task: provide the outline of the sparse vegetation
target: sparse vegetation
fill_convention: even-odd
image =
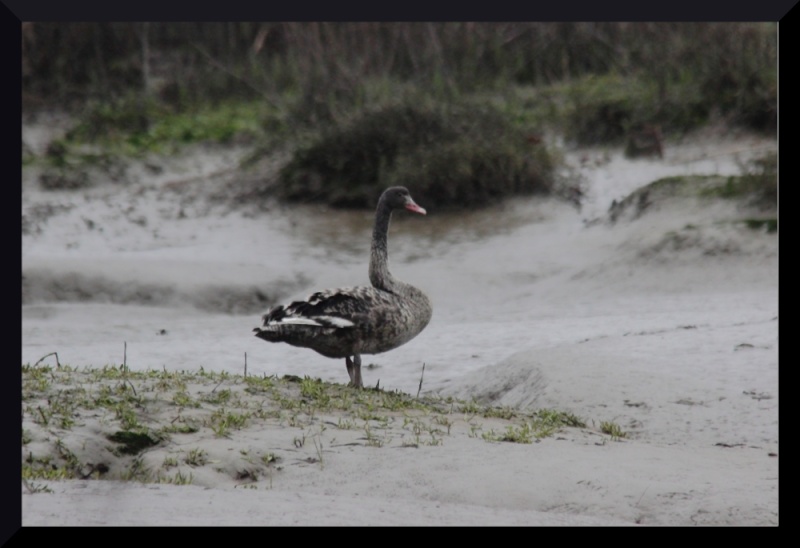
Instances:
[[[698,176],[699,175],[665,177],[639,188],[621,200],[613,202],[609,210],[609,219],[614,222],[621,218],[637,219],[656,203],[673,198],[686,198],[735,200],[744,207],[757,211],[765,216],[744,221],[747,226],[754,229],[765,229],[770,232],[777,231],[777,217],[773,218],[768,214],[777,213],[777,162],[775,152],[742,166],[743,171],[742,175],[725,177],[720,175]],[[698,229],[695,225],[684,227],[688,230]]]
[[[491,430],[482,434],[483,439],[490,441],[501,441],[519,443],[531,443],[536,440],[551,436],[560,429],[566,427],[576,427],[581,428],[585,427],[585,423],[573,414],[561,412],[549,409],[542,409],[537,411],[521,425],[508,425],[505,431],[499,433]]]
[[[77,369],[63,364],[58,367],[23,365],[23,479],[40,481],[75,478],[114,479],[180,484],[199,483],[199,469],[212,469],[237,481],[272,486],[281,470],[280,460],[291,455],[324,470],[326,449],[343,438],[349,443],[375,448],[439,446],[456,434],[479,440],[529,443],[568,428],[585,428],[585,422],[571,414],[548,409],[526,412],[509,408],[493,408],[451,398],[415,397],[399,392],[374,389],[360,390],[307,377],[265,377],[261,379],[208,371],[132,371],[122,366]],[[283,439],[283,447],[263,452],[242,444],[253,430],[268,426],[289,431],[275,439]],[[236,453],[241,461],[224,467],[213,450],[221,444],[228,446],[226,460]],[[484,428],[477,418],[492,421],[493,428]],[[204,445],[204,440],[215,440],[215,445]]]
[[[707,196],[719,196],[725,198],[749,198],[757,205],[762,205],[776,207],[778,195],[778,173],[777,152],[774,151],[755,159],[741,166],[742,175],[738,176],[731,176],[726,178],[724,184],[716,185],[708,185],[700,190],[701,194]]]

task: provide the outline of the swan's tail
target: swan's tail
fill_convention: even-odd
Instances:
[[[286,342],[300,346],[308,346],[308,339],[317,337],[322,334],[330,335],[339,330],[352,328],[355,324],[349,319],[327,314],[314,314],[311,306],[304,302],[296,302],[288,307],[278,306],[271,309],[263,316],[263,326],[252,329],[256,336],[266,341],[273,342]]]
[[[255,336],[269,342],[280,342],[284,341],[282,330],[269,329],[265,329],[258,327],[253,329]]]

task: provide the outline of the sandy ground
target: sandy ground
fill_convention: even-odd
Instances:
[[[154,466],[170,454],[179,457],[197,446],[208,452],[210,465],[193,469],[193,485],[84,480],[36,481],[34,490],[22,485],[23,525],[323,525],[358,526],[405,525],[778,525],[778,236],[732,225],[728,220],[753,215],[735,205],[698,207],[682,202],[664,202],[642,218],[566,231],[524,255],[497,245],[501,237],[534,243],[538,231],[560,232],[556,225],[525,225],[479,243],[467,243],[407,267],[404,278],[423,280],[437,307],[431,327],[402,351],[388,354],[378,370],[365,372],[367,380],[414,394],[422,361],[427,361],[425,392],[522,410],[553,408],[577,414],[588,422],[528,444],[488,440],[474,432],[502,431],[510,422],[453,414],[451,427],[433,443],[410,443],[409,426],[398,416],[376,428],[383,442],[370,444],[362,429],[336,428],[353,415],[330,412],[291,426],[284,417],[255,421],[223,438],[202,431],[188,443],[174,441],[148,456]],[[95,366],[112,350],[97,341],[112,339],[119,357],[120,327],[131,336],[148,332],[130,348],[142,369],[159,368],[195,351],[213,357],[220,370],[236,371],[243,351],[249,352],[252,370],[265,374],[286,373],[268,364],[290,361],[308,364],[302,373],[343,383],[343,365],[240,338],[253,318],[219,313],[193,319],[176,309],[165,309],[154,322],[151,308],[134,304],[55,304],[35,301],[23,304],[23,363],[32,363],[51,350]],[[53,256],[54,248],[88,240],[66,233],[65,241],[39,235],[23,241],[23,266],[43,270],[63,259],[74,271],[80,255]],[[279,465],[242,478],[242,461],[269,453],[280,456]],[[463,280],[426,278],[426,272],[448,272],[458,261],[475,266]],[[100,432],[74,426],[69,443],[97,444]],[[245,263],[227,275],[247,289],[254,264]],[[618,440],[600,432],[600,421],[613,421],[628,435]],[[220,348],[235,348],[236,365],[225,366]],[[171,325],[169,343],[155,335],[157,325]],[[152,419],[169,422],[175,411],[167,406]],[[616,159],[595,171],[610,178],[609,166],[622,170]],[[321,262],[320,277],[337,270],[336,264]],[[397,238],[400,257],[408,259],[407,242]],[[208,221],[209,235],[225,227]],[[147,275],[170,277],[169,267]],[[294,439],[303,435],[313,442],[298,446]],[[291,273],[275,271],[272,280]],[[512,280],[520,289],[506,290]],[[605,188],[596,194],[615,195]]]

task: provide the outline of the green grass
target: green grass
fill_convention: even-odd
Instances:
[[[700,195],[730,199],[749,199],[757,205],[777,207],[778,191],[777,185],[778,179],[777,152],[771,152],[755,159],[741,166],[742,174],[738,176],[729,176],[719,183],[702,187],[700,191]]]
[[[622,439],[627,437],[627,433],[623,431],[619,425],[613,422],[603,421],[600,425],[600,430],[605,434],[611,436],[612,440],[618,441]]]
[[[207,452],[199,448],[196,448],[189,451],[184,457],[183,461],[190,466],[194,466],[195,467],[204,465],[208,460],[208,456]]]
[[[519,425],[508,425],[504,431],[498,432],[491,430],[482,434],[483,439],[490,441],[499,441],[528,444],[546,437],[550,437],[561,429],[567,427],[574,427],[581,428],[585,427],[585,422],[573,414],[549,409],[542,409],[537,411],[527,420]]]
[[[231,430],[239,430],[243,428],[248,421],[251,415],[244,413],[239,413],[227,411],[224,409],[219,409],[210,416],[209,425],[217,437],[228,437]]]
[[[97,102],[87,104],[77,123],[58,144],[64,147],[77,147],[90,144],[112,151],[132,155],[148,152],[167,152],[176,146],[201,142],[230,143],[235,139],[239,140],[254,139],[261,131],[261,119],[267,114],[266,105],[259,101],[232,101],[215,104],[197,104],[181,110],[174,110],[152,100],[144,100],[134,96],[106,102]]]
[[[151,100],[132,96],[103,102],[89,102],[77,116],[73,127],[62,137],[50,142],[44,155],[38,157],[28,150],[24,159],[24,166],[41,166],[43,170],[39,178],[42,188],[53,190],[72,190],[90,187],[100,174],[104,180],[126,180],[129,158],[144,158],[148,155],[171,155],[188,145],[206,143],[225,145],[255,141],[263,136],[262,120],[267,114],[266,105],[258,101],[235,101],[197,105],[178,111]]]
[[[154,483],[166,484],[181,485],[191,485],[194,479],[192,473],[190,472],[184,475],[182,471],[178,470],[174,475],[170,476],[159,473]]]

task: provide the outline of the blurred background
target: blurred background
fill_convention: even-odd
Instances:
[[[23,141],[23,166],[38,165],[41,186],[52,189],[89,187],[99,177],[125,178],[119,159],[173,153],[182,146],[200,143],[220,143],[248,148],[240,166],[249,170],[229,192],[250,203],[274,198],[354,208],[373,207],[382,187],[416,181],[416,200],[436,209],[467,208],[492,202],[512,194],[549,193],[580,203],[583,189],[578,181],[559,178],[559,146],[621,146],[629,157],[663,157],[664,145],[704,126],[774,135],[777,128],[777,23],[763,23],[314,23],[244,22],[208,23],[58,23],[28,22],[23,23],[23,118],[28,121],[45,119],[53,134],[41,145]],[[52,118],[55,110],[70,117]]]

